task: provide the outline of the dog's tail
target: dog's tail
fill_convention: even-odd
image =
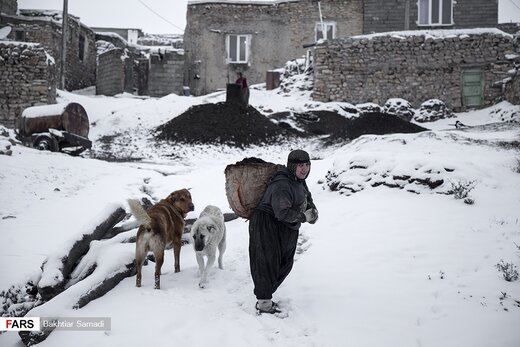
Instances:
[[[144,209],[138,200],[134,199],[128,199],[127,201],[131,212],[140,224],[146,226],[148,230],[150,228],[151,220],[150,216],[148,214]]]

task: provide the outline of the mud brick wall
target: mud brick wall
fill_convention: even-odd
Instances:
[[[0,124],[12,128],[16,126],[19,118],[24,109],[31,106],[56,103],[56,87],[57,73],[55,65],[44,49],[43,45],[4,41],[0,41]]]
[[[397,35],[368,35],[330,41],[317,46],[315,51],[314,90],[314,99],[320,101],[347,101],[355,104],[367,102],[372,102],[382,105],[390,98],[399,97],[408,100],[416,107],[428,99],[439,98],[455,111],[465,109],[462,94],[462,73],[467,69],[480,69],[483,74],[483,106],[490,105],[502,96],[503,90],[495,83],[507,77],[512,64],[505,56],[513,52],[513,37],[497,29],[464,29],[444,32],[444,37],[433,37],[430,33],[423,31]]]
[[[122,58],[123,50],[119,49],[112,49],[98,56],[96,95],[101,95],[112,96],[123,92],[125,84],[125,65],[124,58]]]
[[[150,55],[150,61],[148,75],[148,91],[150,96],[157,97],[161,97],[172,93],[179,95],[183,95],[183,81],[184,55],[182,51],[161,51],[161,53],[154,53]]]

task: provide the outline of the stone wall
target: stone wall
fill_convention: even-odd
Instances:
[[[503,31],[513,35],[517,33],[520,33],[520,23],[500,23],[502,24],[498,24],[497,28]]]
[[[369,0],[364,0],[364,14],[363,33],[368,34],[392,31],[413,30],[420,30],[429,29],[435,27],[421,26],[418,25],[418,0],[395,0],[391,1]],[[453,25],[438,27],[434,28],[447,29],[478,28],[496,27],[498,22],[498,5],[497,0],[457,0],[453,6]]]
[[[66,90],[75,90],[84,88],[95,85],[96,81],[96,54],[95,33],[90,29],[77,20],[69,20],[69,39],[67,43],[67,53]],[[80,53],[80,40],[83,40],[82,53]]]
[[[516,74],[512,77],[512,79],[506,87],[506,89],[504,95],[505,100],[509,101],[511,103],[516,105],[520,105],[520,70],[517,70]]]
[[[43,46],[38,44],[29,44],[16,42],[0,41],[0,124],[9,127],[14,128],[17,124],[19,118],[24,109],[31,106],[56,103],[56,68],[46,53]]]
[[[315,43],[315,25],[320,19],[317,1],[311,0],[280,0],[272,4],[260,3],[207,3],[201,2],[188,4],[187,15],[187,24],[184,36],[184,46],[186,55],[185,78],[193,94],[199,95],[226,88],[226,83],[235,81],[237,71],[243,71],[250,84],[265,82],[266,71],[283,66],[289,60],[301,57],[306,51],[303,45]],[[362,33],[363,4],[361,0],[320,0],[324,22],[336,22],[336,37],[345,37]],[[251,54],[248,64],[233,64],[227,62],[226,38],[228,34],[245,34],[251,37],[250,48]]]
[[[514,49],[516,53],[510,56],[511,60],[516,68],[509,71],[512,73],[511,80],[506,84],[505,89],[504,98],[511,103],[516,105],[520,105],[520,31],[517,31],[514,37]]]
[[[96,93],[98,95],[112,96],[120,93],[124,90],[125,80],[125,64],[122,58],[123,50],[118,48],[110,50],[99,55],[98,60],[97,72]]]
[[[0,3],[0,13],[10,14],[11,15],[15,15],[17,11],[17,0],[1,0]],[[3,24],[1,17],[0,19],[0,24]]]
[[[183,79],[184,55],[182,51],[168,50],[150,54],[150,61],[148,75],[148,91],[150,96],[157,97],[161,97],[173,93],[181,96],[183,92]]]
[[[77,17],[69,14],[68,27],[68,34],[66,64],[65,87],[66,90],[75,90],[94,85],[96,80],[95,76],[96,70],[96,56],[95,35],[93,31],[81,23]],[[8,15],[4,15],[2,20],[14,28],[8,38],[18,41],[41,43],[47,51],[55,60],[58,71],[58,77],[61,66],[61,12],[48,12],[44,14],[36,10],[20,10],[20,15],[14,16]]]
[[[314,99],[320,101],[346,101],[354,104],[372,102],[382,105],[390,98],[399,97],[408,100],[416,107],[428,99],[437,98],[443,100],[448,106],[456,111],[465,110],[462,94],[462,73],[467,69],[476,69],[482,71],[483,81],[483,106],[489,105],[503,96],[501,87],[495,83],[508,77],[508,70],[512,69],[512,63],[505,56],[513,52],[513,37],[497,29],[467,29],[465,30],[454,30],[436,31],[436,37],[430,36],[434,32],[412,31],[400,35],[369,35],[335,40],[318,45],[315,50],[314,89]]]

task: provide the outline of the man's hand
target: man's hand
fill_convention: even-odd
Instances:
[[[311,208],[304,212],[305,217],[305,221],[311,224],[313,224],[317,221],[318,217],[318,213],[317,209]]]

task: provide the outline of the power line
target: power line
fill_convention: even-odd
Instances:
[[[520,9],[520,6],[516,4],[513,0],[510,0],[510,1],[513,5],[519,9]]]
[[[162,16],[154,10],[141,0],[138,0],[138,2],[142,4],[144,6],[150,11],[154,14],[158,16],[158,17],[162,19],[169,24],[178,29],[184,32],[184,29],[181,28],[176,25],[167,19]]]

